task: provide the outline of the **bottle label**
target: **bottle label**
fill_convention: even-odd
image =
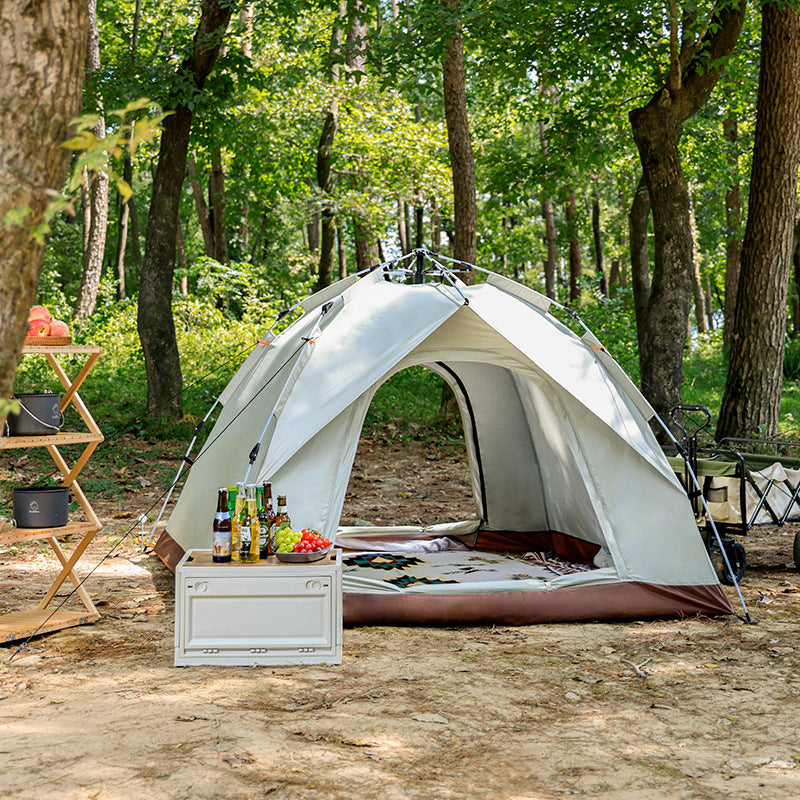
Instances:
[[[212,534],[212,555],[216,558],[231,557],[231,531],[214,531]]]

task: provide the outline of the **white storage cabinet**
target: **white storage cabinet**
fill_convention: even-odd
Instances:
[[[232,563],[214,564],[209,550],[193,550],[186,553],[176,568],[175,666],[206,665],[248,666],[261,665],[340,664],[342,656],[341,550],[335,549],[321,561],[307,563],[283,563],[273,557],[251,564]]]

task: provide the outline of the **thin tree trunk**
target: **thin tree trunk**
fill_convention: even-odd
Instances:
[[[415,248],[422,248],[424,244],[424,205],[419,201],[415,206]]]
[[[705,296],[705,309],[707,326],[707,330],[712,331],[715,329],[714,313],[710,278],[706,275]]]
[[[159,417],[172,417],[180,415],[182,403],[182,378],[171,304],[181,192],[186,170],[188,146],[193,114],[189,106],[178,104],[164,122],[148,220],[145,256],[140,274],[137,326],[143,350],[148,388],[147,411]],[[221,37],[229,23],[232,7],[217,0],[201,0],[201,15],[195,35],[192,52],[180,66],[181,73],[191,76],[196,90],[201,91],[218,55]]]
[[[320,215],[318,211],[312,212],[310,221],[306,225],[308,248],[310,254],[315,255],[319,252],[320,242]]]
[[[441,249],[441,219],[437,197],[431,197],[431,250],[438,253]]]
[[[239,22],[242,29],[242,54],[248,58],[252,57],[253,27],[255,2],[247,2],[242,5],[239,14]]]
[[[355,243],[356,263],[356,267],[357,271],[361,271],[371,266],[375,265],[378,261],[378,246],[374,231],[370,225],[364,221],[363,217],[354,214],[353,221],[353,230]]]
[[[337,246],[338,258],[338,270],[339,278],[343,280],[347,275],[346,247],[343,226],[339,222],[336,227]]]
[[[569,192],[566,208],[566,218],[569,241],[569,301],[574,303],[580,300],[582,287],[582,271],[581,252],[576,215],[576,202],[574,190]]]
[[[122,201],[118,219],[118,232],[117,245],[115,259],[115,271],[117,284],[116,291],[117,300],[124,300],[127,296],[125,265],[125,260],[130,214],[130,209],[127,202]]]
[[[787,285],[792,263],[793,239],[797,208],[797,182],[800,159],[800,16],[796,10],[779,2],[766,2],[762,10],[761,66],[747,220],[742,249],[741,271],[726,384],[717,427],[717,438],[761,436],[772,438],[778,435],[786,320]]]
[[[320,215],[320,249],[316,290],[324,288],[332,282],[333,271],[336,248],[336,218],[330,195],[333,190],[333,180],[331,168],[333,145],[338,126],[339,110],[335,86],[339,78],[338,58],[343,40],[342,22],[346,18],[347,6],[345,2],[340,2],[338,8],[338,17],[333,30],[330,49],[331,62],[330,79],[332,91],[317,150],[317,181],[323,196],[323,203]]]
[[[70,123],[81,111],[88,13],[85,0],[53,0],[47,3],[31,3],[26,0],[6,0],[3,7],[3,40],[0,52],[0,152],[0,219],[0,272],[0,396],[0,400],[9,397],[26,331],[28,310],[35,303],[37,283],[42,264],[44,238],[32,235],[34,229],[43,223],[53,193],[61,190],[69,165],[69,152],[60,144],[69,138]],[[24,209],[29,209],[18,224],[11,224],[10,217]]]
[[[604,250],[602,236],[601,218],[599,197],[595,191],[592,198],[592,211],[593,249],[595,271],[598,276],[600,292],[608,298],[609,292],[608,281],[606,275]]]
[[[454,193],[454,239],[453,254],[455,258],[469,264],[474,264],[477,257],[477,214],[476,181],[467,107],[465,66],[462,31],[460,24],[445,47],[445,53],[442,65],[444,106]],[[466,283],[474,283],[474,269],[461,274]],[[451,7],[458,7],[458,0],[450,0]]]
[[[693,203],[690,203],[690,222],[693,245],[692,286],[692,291],[694,303],[695,320],[698,333],[707,333],[707,328],[705,314],[704,293],[700,265],[700,257],[697,244],[697,234],[696,221]]]
[[[641,368],[642,341],[646,324],[647,309],[649,304],[650,284],[649,252],[647,235],[650,210],[649,194],[644,179],[641,178],[635,191],[628,217],[631,264],[631,277],[637,333],[637,339]]]
[[[215,142],[212,147],[212,157],[211,174],[208,185],[209,203],[209,215],[213,233],[214,245],[213,258],[221,264],[227,264],[229,259],[228,252],[227,234],[225,213],[226,205],[224,171],[220,146]]]
[[[176,228],[176,263],[179,274],[179,284],[182,297],[188,297],[188,268],[186,255],[185,240],[182,227],[180,221]]]
[[[210,258],[214,258],[215,247],[214,232],[202,185],[197,174],[197,163],[195,155],[191,153],[187,160],[187,173],[192,191],[198,220],[203,238],[205,255]]]
[[[553,204],[551,198],[547,198],[542,201],[542,213],[545,229],[544,239],[546,256],[543,266],[545,279],[545,293],[549,298],[557,300],[556,283],[556,268],[557,254],[555,238],[555,226]]]
[[[85,319],[93,313],[96,303],[103,268],[108,217],[109,189],[109,176],[103,169],[97,169],[91,176],[88,192],[90,197],[88,205],[88,228],[85,232],[85,245],[82,256],[82,276],[76,300],[74,312],[76,319]],[[97,23],[97,0],[88,0],[89,18],[89,29],[86,62],[87,75],[91,77],[99,72],[100,64],[99,33]],[[98,121],[92,132],[100,139],[104,138],[106,132],[102,101],[99,92],[95,92],[95,108],[98,114]]]
[[[405,204],[401,197],[397,197],[397,209],[398,235],[401,252],[405,256],[410,250],[408,243],[408,236],[406,224],[405,208]]]
[[[723,132],[730,145],[728,151],[728,162],[735,177],[727,189],[725,199],[727,241],[726,246],[725,297],[723,338],[725,349],[729,350],[732,337],[741,261],[742,242],[741,235],[742,212],[740,183],[738,179],[738,156],[737,152],[738,128],[736,117],[731,114],[723,121]]]

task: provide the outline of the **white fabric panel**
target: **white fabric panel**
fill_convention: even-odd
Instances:
[[[260,362],[264,354],[264,349],[274,340],[275,336],[268,332],[255,346],[219,396],[220,403],[224,406],[238,390],[243,380],[250,375]]]
[[[287,461],[274,471],[263,467],[256,482],[272,481],[273,496],[285,494],[294,529],[307,527],[320,531],[323,536],[333,539],[336,533],[363,422],[372,394],[368,393],[360,398],[320,431],[298,451],[295,457]]]
[[[358,279],[354,274],[336,282],[325,288],[304,299],[301,304],[305,313],[308,313],[334,298],[342,295],[344,291],[354,285]]]
[[[551,299],[544,295],[534,290],[515,282],[506,277],[495,274],[489,274],[485,282],[500,289],[505,293],[510,294],[524,301],[545,312],[549,311],[552,305]]]
[[[317,340],[314,355],[299,378],[292,395],[292,401],[278,420],[264,467],[265,473],[273,473],[298,451],[304,443],[385,375],[393,370],[397,362],[462,306],[455,290],[443,287],[398,285],[381,281],[371,285],[369,299],[359,300],[358,293],[361,283],[355,285],[342,311]]]
[[[622,578],[664,584],[702,585],[716,582],[712,566],[698,531],[688,499],[682,489],[666,479],[632,448],[619,448],[615,435],[603,424],[583,412],[581,404],[565,396],[566,409],[573,419],[580,419],[584,424],[578,426],[579,444],[589,471],[587,485],[593,485],[601,506],[598,510],[612,533],[606,539],[617,569]]]
[[[511,300],[508,296],[490,286],[482,285],[469,292],[470,308],[476,313],[552,380],[560,385],[628,443],[649,459],[653,459],[652,440],[643,436],[628,407],[589,348],[576,336],[561,325],[563,335],[559,335],[555,321],[543,314]],[[662,453],[655,463],[662,469],[665,460]]]
[[[613,531],[601,515],[602,505],[591,483],[587,484],[588,472],[578,441],[583,432],[580,428],[584,420],[570,418],[555,389],[543,383],[536,384],[517,375],[516,380],[522,397],[527,419],[536,447],[544,480],[549,530],[557,531],[600,545],[605,545],[614,553]]]

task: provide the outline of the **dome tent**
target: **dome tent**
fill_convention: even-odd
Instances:
[[[462,415],[476,507],[476,521],[445,521],[426,533],[468,544],[470,557],[477,551],[525,552],[542,549],[587,566],[583,570],[545,580],[540,577],[498,583],[422,582],[402,589],[355,575],[343,578],[345,622],[491,622],[506,623],[732,612],[698,532],[689,501],[649,427],[653,409],[588,329],[581,338],[551,314],[552,302],[537,292],[490,272],[479,285],[464,286],[437,256],[420,251],[416,271],[393,262],[339,282],[303,301],[303,315],[277,337],[263,340],[249,356],[220,397],[222,412],[192,468],[157,550],[168,563],[179,551],[207,547],[218,487],[244,479],[257,483],[268,481],[290,500],[299,522],[335,537],[364,418],[376,389],[397,371],[419,364],[437,372],[453,389]],[[381,532],[346,530],[347,539]]]

